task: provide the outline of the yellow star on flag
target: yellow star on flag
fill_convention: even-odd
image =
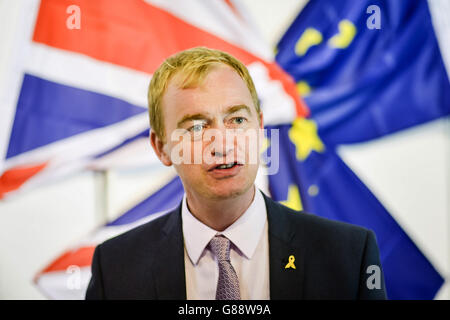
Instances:
[[[319,30],[312,28],[307,28],[302,34],[300,38],[298,40],[295,47],[295,53],[299,56],[304,56],[309,49],[313,46],[315,46],[321,43],[323,39],[322,35]]]
[[[304,118],[297,118],[293,123],[288,133],[290,139],[296,147],[296,156],[298,160],[304,160],[308,157],[312,150],[319,152],[325,151],[325,147],[320,139],[317,133],[317,125],[313,120],[309,120]]]
[[[311,92],[311,88],[307,82],[305,81],[301,81],[297,83],[296,87],[299,94],[303,97],[304,97],[308,96]]]
[[[270,146],[270,142],[268,138],[267,137],[263,137],[265,138],[262,138],[262,141],[260,149],[260,155],[264,153],[269,147]]]
[[[288,196],[287,200],[283,201],[280,201],[280,203],[294,210],[298,211],[302,210],[302,206],[301,199],[298,188],[296,185],[290,185],[288,191]]]
[[[341,20],[338,25],[339,31],[340,32],[328,40],[328,44],[332,47],[335,48],[344,49],[348,47],[351,43],[355,36],[357,32],[357,30],[355,26],[351,21],[347,20]]]

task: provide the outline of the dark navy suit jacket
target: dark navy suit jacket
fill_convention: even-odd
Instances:
[[[386,299],[385,286],[375,236],[372,231],[352,225],[323,218],[307,213],[294,211],[272,200],[264,194],[268,217],[270,276],[270,299]],[[186,299],[184,255],[184,247],[180,204],[176,209],[161,217],[102,243],[95,250],[92,263],[92,276],[86,294],[86,299]],[[380,289],[375,288],[369,289],[367,282],[375,284],[372,271],[367,269],[371,264],[380,267]],[[294,255],[296,269],[286,267],[290,255]]]

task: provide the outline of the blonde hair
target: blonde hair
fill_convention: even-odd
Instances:
[[[170,80],[177,74],[182,76],[178,84],[181,89],[191,88],[200,85],[211,70],[219,64],[224,64],[233,68],[245,82],[250,92],[257,114],[260,114],[260,107],[258,98],[253,81],[247,69],[244,64],[226,52],[202,47],[194,48],[179,52],[165,60],[154,73],[149,85],[148,94],[149,115],[150,125],[152,129],[161,140],[165,142],[165,137],[164,122],[162,108],[162,99]]]

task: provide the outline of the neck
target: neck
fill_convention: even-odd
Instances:
[[[206,225],[217,231],[223,231],[231,225],[242,216],[252,203],[256,190],[254,185],[243,194],[236,197],[225,199],[215,200],[217,199],[206,199],[202,197],[196,196],[191,193],[186,192],[187,205],[193,216]]]

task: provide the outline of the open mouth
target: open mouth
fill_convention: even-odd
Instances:
[[[224,164],[218,165],[210,169],[209,171],[218,170],[228,170],[232,169],[237,166],[241,166],[243,165],[237,162],[232,162],[234,163]]]

